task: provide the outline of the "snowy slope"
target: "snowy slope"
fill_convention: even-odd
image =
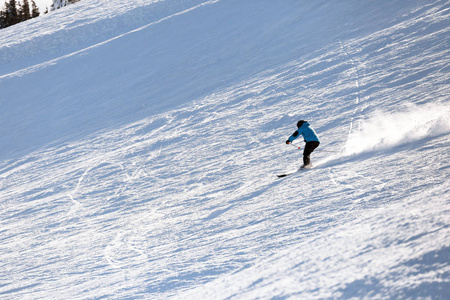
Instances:
[[[450,173],[449,24],[450,1],[293,1],[113,1],[84,0],[56,12],[0,31],[0,160],[0,299],[70,298],[227,299],[421,298],[446,299],[450,293],[449,186]],[[316,168],[278,180],[275,175],[298,167],[302,152],[283,144],[300,118],[311,121],[323,143],[311,157]]]

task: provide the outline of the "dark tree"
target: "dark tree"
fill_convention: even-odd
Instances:
[[[0,28],[5,28],[6,26],[6,15],[4,11],[0,11]]]
[[[32,4],[31,17],[32,18],[38,17],[40,14],[39,9],[36,4],[34,0],[32,0]]]
[[[30,9],[29,1],[27,0],[23,0],[23,3],[21,7],[22,15],[22,19],[23,21],[27,20],[31,18]]]
[[[30,10],[30,6],[28,0],[22,0],[24,1],[22,5],[19,3],[17,3],[18,7],[17,9],[18,17],[19,22],[25,21],[31,18]]]
[[[20,21],[19,18],[15,0],[10,0],[9,3],[7,1],[5,4],[6,23],[6,27],[11,26],[18,23]]]

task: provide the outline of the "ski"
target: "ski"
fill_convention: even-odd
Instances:
[[[296,173],[302,171],[304,171],[309,170],[313,168],[312,164],[311,166],[304,168],[302,167],[298,169],[295,171],[288,173],[277,175],[278,178],[282,178]]]
[[[296,173],[304,169],[298,169],[295,171],[283,174],[277,175],[278,178],[282,178]]]
[[[289,173],[288,173],[277,175],[278,178],[287,177],[285,176],[291,175],[297,172],[297,171]]]

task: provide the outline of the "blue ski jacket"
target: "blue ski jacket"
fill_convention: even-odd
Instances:
[[[309,142],[314,141],[320,142],[318,137],[316,133],[313,128],[312,128],[308,122],[304,121],[298,129],[290,136],[288,140],[292,142],[300,135],[303,137],[305,142]]]

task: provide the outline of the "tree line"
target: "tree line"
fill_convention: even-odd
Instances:
[[[32,18],[34,18],[40,15],[39,9],[36,4],[34,0],[31,1],[31,7],[28,0],[23,0],[23,3],[18,2],[15,0],[9,0],[9,2],[5,1],[5,5],[4,10],[0,10],[0,28],[5,28]]]
[[[5,0],[4,9],[0,11],[0,29],[8,27],[27,20],[33,18],[38,17],[40,14],[39,8],[37,6],[34,0],[31,0],[31,6],[29,0],[22,0],[22,2],[14,0]],[[58,9],[69,4],[74,3],[81,0],[54,0],[50,10]],[[48,13],[48,9],[43,13]]]
[[[80,1],[82,0],[53,0],[53,4],[51,6],[51,11],[58,9],[67,5],[70,4]]]

